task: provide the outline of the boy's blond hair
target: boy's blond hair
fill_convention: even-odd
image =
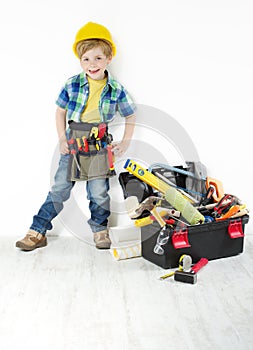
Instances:
[[[100,39],[87,39],[89,40],[84,40],[79,42],[76,47],[79,58],[80,58],[88,51],[96,47],[100,47],[102,50],[105,56],[108,58],[112,57],[113,51],[112,52],[112,47],[110,43],[108,41]]]

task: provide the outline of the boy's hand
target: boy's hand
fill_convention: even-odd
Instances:
[[[125,128],[123,137],[121,142],[119,143],[114,143],[112,146],[112,150],[116,157],[117,156],[122,156],[126,151],[131,141],[134,130],[135,123],[136,117],[135,115],[131,115],[125,118]]]
[[[59,141],[59,145],[60,153],[64,155],[69,154],[69,150],[67,141],[68,140],[64,139]]]
[[[114,143],[112,146],[112,150],[115,156],[119,157],[123,155],[126,151],[130,143],[130,140],[125,140],[118,143]]]

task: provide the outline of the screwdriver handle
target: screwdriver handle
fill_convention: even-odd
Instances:
[[[88,142],[87,138],[84,136],[82,137],[83,145],[84,152],[88,152],[89,149]]]
[[[99,123],[98,130],[98,138],[101,139],[104,135],[106,131],[107,125],[105,123],[101,123],[100,125]]]
[[[76,140],[79,152],[80,151],[82,151],[82,146],[81,139],[80,138],[76,138]]]

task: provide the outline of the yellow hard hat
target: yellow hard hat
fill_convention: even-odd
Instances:
[[[102,39],[107,41],[111,44],[113,56],[115,56],[116,52],[116,47],[112,39],[112,37],[108,29],[102,25],[93,22],[89,22],[79,29],[76,35],[74,44],[73,45],[73,50],[76,56],[79,58],[77,51],[77,44],[81,41],[89,39]]]

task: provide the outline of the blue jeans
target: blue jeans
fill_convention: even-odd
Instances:
[[[33,221],[30,229],[34,230],[45,235],[47,230],[51,230],[53,226],[51,222],[61,211],[63,208],[63,203],[70,197],[71,191],[75,183],[67,180],[68,167],[69,155],[61,155],[59,165],[54,180],[55,180],[54,184],[49,192],[45,201],[42,205],[37,214],[33,216]],[[91,228],[92,232],[98,232],[107,228],[108,218],[110,214],[110,198],[108,193],[109,189],[109,179],[94,179],[86,182],[87,198],[90,201],[89,206],[91,217],[88,221]]]

